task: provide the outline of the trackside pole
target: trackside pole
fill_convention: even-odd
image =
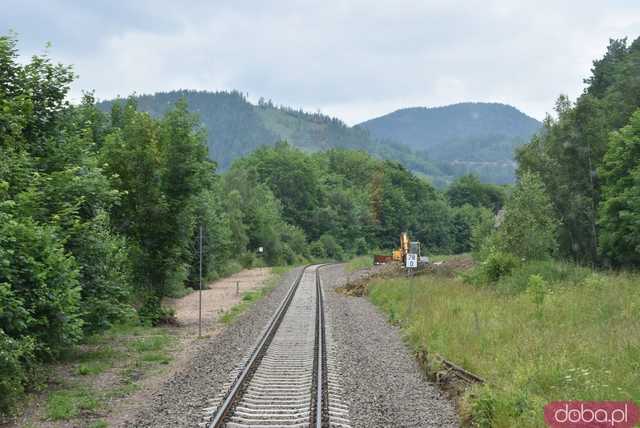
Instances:
[[[202,224],[199,227],[199,310],[198,333],[198,337],[201,337],[202,317],[202,243],[203,237]]]

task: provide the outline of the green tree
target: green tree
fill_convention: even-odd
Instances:
[[[162,191],[162,157],[158,133],[158,126],[148,114],[137,112],[135,104],[128,102],[124,109],[121,120],[121,127],[115,127],[106,137],[101,152],[102,163],[114,186],[123,195],[119,204],[112,209],[112,222],[117,230],[131,240],[131,251],[134,268],[135,282],[142,289],[160,296],[166,294],[170,287],[167,283],[168,273],[174,269],[166,266],[167,256],[167,233],[170,233],[168,220],[171,215],[166,197]]]
[[[494,185],[481,183],[478,177],[474,175],[468,174],[458,178],[447,188],[446,193],[448,199],[451,205],[455,207],[461,207],[466,204],[476,207],[484,207],[492,210],[497,213],[504,204],[505,196],[505,192],[501,187]]]
[[[573,105],[566,97],[560,97],[556,105],[557,119],[548,117],[545,121],[543,130],[530,143],[519,150],[517,156],[520,172],[533,172],[541,178],[550,197],[557,215],[562,221],[559,231],[559,252],[563,256],[587,263],[598,263],[599,236],[598,217],[599,206],[602,202],[601,178],[598,173],[609,142],[609,133],[625,125],[631,115],[640,105],[640,81],[634,77],[640,73],[640,38],[628,45],[626,39],[612,40],[604,57],[595,61],[591,77],[585,81],[589,86]]]
[[[523,173],[519,178],[518,182],[512,194],[506,203],[504,217],[498,228],[496,243],[500,251],[530,260],[537,260],[547,258],[554,254],[557,249],[557,229],[558,225],[552,205],[541,180],[533,174]]]
[[[603,201],[599,213],[599,223],[601,227],[601,237],[600,244],[602,252],[608,262],[617,265],[640,266],[640,109],[633,114],[628,125],[611,134],[610,143],[599,171],[600,176],[603,182]]]

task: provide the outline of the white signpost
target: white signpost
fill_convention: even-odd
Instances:
[[[418,257],[417,259],[417,254],[408,253],[406,256],[406,267],[409,268],[417,268],[417,263]]]

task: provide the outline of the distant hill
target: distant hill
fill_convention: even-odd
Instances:
[[[461,103],[442,107],[431,108],[419,107],[402,109],[374,119],[369,120],[358,125],[370,131],[372,136],[379,139],[389,139],[402,143],[413,150],[426,152],[429,158],[450,174],[457,175],[465,170],[476,171],[487,178],[487,174],[494,175],[489,181],[508,181],[512,177],[515,165],[513,158],[514,148],[529,141],[542,125],[539,121],[528,116],[511,106],[497,103]]]
[[[225,170],[235,160],[263,145],[272,145],[281,140],[286,140],[291,144],[308,152],[337,148],[345,148],[365,151],[379,158],[399,161],[408,168],[433,180],[435,184],[441,185],[446,181],[445,174],[432,162],[422,154],[417,154],[396,142],[373,139],[365,128],[348,126],[338,119],[317,113],[309,113],[285,107],[277,107],[273,103],[261,101],[258,105],[250,104],[244,95],[238,91],[216,92],[181,90],[147,95],[135,96],[139,110],[148,112],[155,116],[162,115],[180,99],[185,98],[191,111],[198,114],[208,133],[208,145],[211,158],[218,162],[220,169]],[[114,100],[98,102],[98,107],[109,112]]]
[[[162,115],[180,99],[185,98],[191,111],[197,113],[208,132],[208,145],[211,158],[218,162],[220,169],[225,170],[236,159],[251,152],[262,145],[272,145],[283,139],[295,146],[309,152],[337,148],[363,150],[379,158],[398,161],[410,169],[429,178],[438,186],[444,185],[454,177],[469,170],[478,172],[484,181],[499,182],[508,182],[512,180],[514,167],[511,150],[514,141],[510,137],[502,139],[491,137],[488,131],[491,125],[487,124],[483,132],[478,131],[479,137],[471,130],[466,134],[460,132],[451,135],[464,135],[465,138],[445,140],[451,155],[442,157],[443,151],[436,149],[437,145],[413,144],[410,135],[418,136],[419,132],[401,133],[401,121],[408,120],[408,128],[413,129],[421,114],[411,114],[397,122],[395,115],[405,109],[351,128],[338,119],[317,113],[310,113],[275,105],[270,101],[261,100],[257,105],[251,104],[239,91],[219,92],[180,90],[136,96],[138,108],[155,116]],[[477,163],[472,165],[463,162],[470,159],[467,152],[472,145],[478,154]],[[100,102],[99,107],[106,111],[110,110],[113,100]],[[495,161],[507,164],[506,173],[499,169],[496,175]],[[436,127],[438,135],[449,135],[443,127]],[[385,137],[385,132],[391,135],[397,132],[402,136]],[[521,123],[515,118],[514,130]],[[480,125],[476,125],[477,131],[484,128]],[[411,110],[438,110],[434,109],[406,109]],[[494,122],[501,126],[496,116]],[[485,165],[487,161],[491,162],[489,168]],[[393,118],[387,123],[387,117]]]

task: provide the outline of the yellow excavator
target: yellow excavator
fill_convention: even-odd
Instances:
[[[400,234],[400,244],[398,249],[393,251],[391,256],[387,255],[374,255],[374,264],[381,264],[388,263],[393,261],[397,262],[401,262],[403,265],[406,264],[406,257],[408,253],[416,254],[420,260],[420,243],[417,241],[410,241],[407,231]]]
[[[400,245],[399,249],[393,251],[392,256],[393,260],[402,262],[404,264],[406,260],[406,255],[409,251],[410,241],[407,232],[403,232],[400,236]]]

